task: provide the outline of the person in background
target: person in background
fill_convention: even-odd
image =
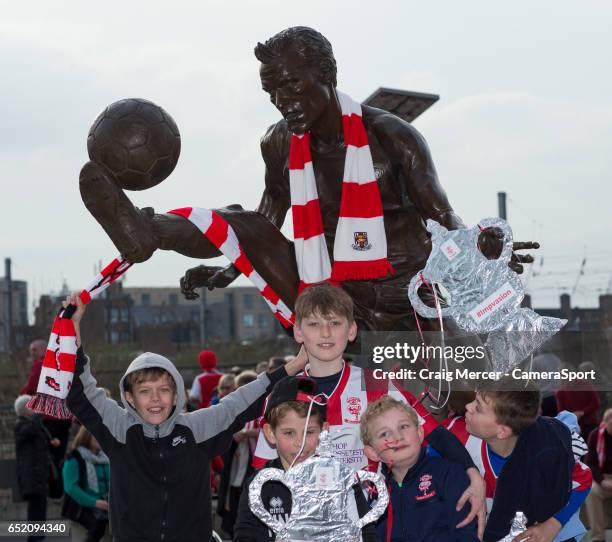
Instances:
[[[51,449],[51,457],[58,476],[50,478],[50,489],[49,493],[51,497],[58,498],[62,496],[63,490],[59,473],[61,470],[61,464],[64,459],[69,438],[69,433],[71,425],[70,420],[65,420],[55,419],[45,415],[42,419],[45,427],[53,438],[58,438],[59,445]],[[29,347],[32,363],[27,381],[20,391],[21,395],[28,395],[32,396],[36,394],[43,363],[47,348],[48,342],[41,339],[36,339],[31,343]]]
[[[216,389],[216,392],[213,396],[211,400],[211,405],[217,405],[221,399],[236,389],[235,380],[235,376],[232,374],[226,374],[222,376]]]
[[[49,446],[57,447],[61,444],[57,438],[53,438],[43,424],[40,416],[34,413],[26,406],[31,397],[30,395],[20,395],[13,404],[17,418],[15,427],[16,466],[18,487],[22,497],[28,503],[27,516],[27,521],[42,521],[46,520],[47,498],[49,487],[49,473],[51,466]],[[31,535],[27,537],[28,542],[44,540],[44,536]]]
[[[195,377],[189,394],[189,398],[197,402],[197,408],[204,408],[210,406],[214,390],[218,385],[219,381],[222,377],[222,373],[216,370],[217,364],[217,358],[214,351],[204,350],[199,353],[198,361],[203,372],[199,375]]]
[[[543,416],[555,417],[558,413],[557,403],[555,394],[560,384],[560,380],[552,379],[547,380],[542,380],[539,384],[542,399],[541,402],[541,412]],[[540,372],[552,372],[561,370],[562,362],[558,356],[550,352],[544,351],[533,358],[532,370]]]
[[[604,412],[603,419],[599,427],[591,432],[588,441],[588,453],[585,461],[592,471],[593,479],[591,492],[586,501],[586,507],[590,526],[591,542],[604,542],[607,523],[604,505],[604,501],[612,498],[612,407]]]
[[[584,440],[587,441],[592,430],[596,428],[598,423],[598,414],[601,403],[599,396],[591,381],[579,379],[571,382],[567,382],[560,386],[555,395],[556,397],[557,407],[559,411],[566,410],[574,413],[578,419],[581,430],[581,435]],[[583,362],[578,367],[578,371],[584,371],[597,370],[592,362]],[[572,365],[565,365],[569,370],[576,370]]]
[[[266,371],[268,367],[268,362],[266,361],[261,361],[255,366],[255,370],[256,374],[260,374]]]
[[[233,537],[233,530],[237,515],[239,501],[245,479],[252,471],[251,462],[257,443],[257,439],[259,435],[259,425],[255,419],[246,423],[244,427],[234,435],[232,445],[223,457],[223,469],[219,488],[218,513],[222,518],[222,529]],[[252,371],[244,371],[237,376],[235,381],[237,389],[257,379],[257,374]]]
[[[268,370],[274,370],[282,366],[286,363],[285,358],[276,356],[274,356],[269,359],[268,364]]]
[[[41,339],[36,339],[30,343],[29,347],[32,363],[27,381],[21,389],[20,391],[20,395],[30,395],[32,396],[36,394],[38,383],[40,376],[43,362],[47,347],[47,342]]]
[[[62,472],[65,495],[62,510],[62,515],[84,526],[87,530],[87,536],[85,542],[99,542],[105,533],[108,522],[108,496],[110,475],[109,460],[105,453],[101,450],[99,443],[85,427],[81,426],[72,444],[72,449],[64,463]]]

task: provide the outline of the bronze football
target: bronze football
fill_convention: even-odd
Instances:
[[[87,142],[88,153],[91,160],[106,167],[114,176],[122,188],[129,190],[143,190],[159,184],[172,173],[178,161],[181,146],[180,133],[174,120],[164,109],[150,101],[138,98],[131,98],[118,101],[106,107],[95,120],[89,132]]]

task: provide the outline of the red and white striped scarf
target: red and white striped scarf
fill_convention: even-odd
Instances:
[[[36,395],[28,402],[28,408],[53,417],[63,419],[70,419],[72,416],[65,403],[74,375],[77,348],[75,328],[71,318],[76,308],[72,305],[59,311],[53,323],[50,337],[44,359]],[[132,264],[119,256],[101,270],[86,288],[80,292],[79,297],[85,305],[102,292],[129,269]]]
[[[292,136],[289,155],[290,187],[297,266],[300,279],[300,292],[304,287],[326,281],[339,282],[346,280],[367,280],[386,276],[394,271],[387,257],[387,241],[384,227],[382,202],[375,174],[367,135],[362,119],[360,104],[341,92],[336,91],[340,103],[346,152],[340,209],[333,250],[334,262],[331,266],[324,235],[323,225],[310,149],[310,133]]]
[[[29,401],[28,407],[33,410],[59,419],[70,419],[72,416],[65,403],[74,375],[77,348],[75,328],[71,318],[75,310],[73,305],[59,311],[54,321],[38,384],[36,395]],[[252,266],[230,225],[219,215],[211,210],[187,207],[170,211],[169,212],[186,218],[199,228],[203,235],[217,248],[257,287],[267,304],[284,327],[290,327],[294,322],[294,314]],[[84,304],[88,303],[128,270],[132,264],[119,256],[103,269],[79,295]]]
[[[294,314],[253,267],[246,255],[233,229],[220,215],[208,209],[187,207],[168,211],[170,213],[182,216],[197,226],[205,237],[229,259],[256,287],[276,317],[286,329],[294,324]]]

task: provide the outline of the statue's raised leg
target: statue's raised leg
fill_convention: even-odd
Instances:
[[[172,250],[192,258],[205,259],[220,256],[220,252],[191,222],[180,216],[172,214],[157,214],[150,208],[140,209],[134,206],[112,177],[104,168],[93,162],[88,162],[81,171],[79,184],[82,198],[87,208],[100,224],[123,256],[133,263],[143,262],[149,259],[156,249]],[[253,211],[247,211],[237,205],[214,210],[232,226],[248,258],[256,270],[289,307],[293,307],[299,282],[293,245],[273,224],[262,215]]]

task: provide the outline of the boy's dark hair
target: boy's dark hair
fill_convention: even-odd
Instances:
[[[307,417],[310,404],[309,398],[317,395],[316,383],[313,379],[302,376],[286,377],[278,382],[274,387],[268,399],[264,415],[265,420],[274,430],[287,412],[293,410],[301,417]],[[314,402],[311,411],[311,417],[315,415],[321,427],[325,419],[325,407]]]
[[[524,430],[535,422],[538,417],[541,399],[539,390],[533,382],[529,381],[525,387],[517,389],[517,381],[511,377],[488,381],[480,386],[477,391],[481,398],[491,406],[499,424],[508,426],[517,437]]]
[[[137,370],[130,373],[126,376],[123,383],[124,391],[132,393],[132,387],[137,384],[159,379],[164,375],[167,375],[170,380],[173,390],[176,394],[176,382],[170,373],[166,370],[160,367],[150,367]]]
[[[264,44],[258,43],[254,51],[256,58],[264,64],[274,62],[285,51],[291,48],[301,56],[314,68],[319,72],[320,82],[332,84],[335,88],[337,84],[337,67],[331,44],[320,32],[308,27],[298,26],[288,28],[269,38]]]
[[[351,297],[343,290],[339,287],[334,286],[328,283],[324,283],[306,288],[298,297],[295,304],[295,311],[296,323],[300,323],[303,319],[316,314],[326,317],[333,314],[347,319],[350,325],[354,320],[354,306]]]
[[[306,418],[308,413],[309,405],[307,402],[293,400],[295,401],[286,401],[270,409],[265,416],[265,420],[271,427],[274,430],[286,415],[289,411],[293,411],[302,418]],[[310,419],[316,419],[320,427],[322,427],[325,420],[324,409],[315,404],[311,410]]]

